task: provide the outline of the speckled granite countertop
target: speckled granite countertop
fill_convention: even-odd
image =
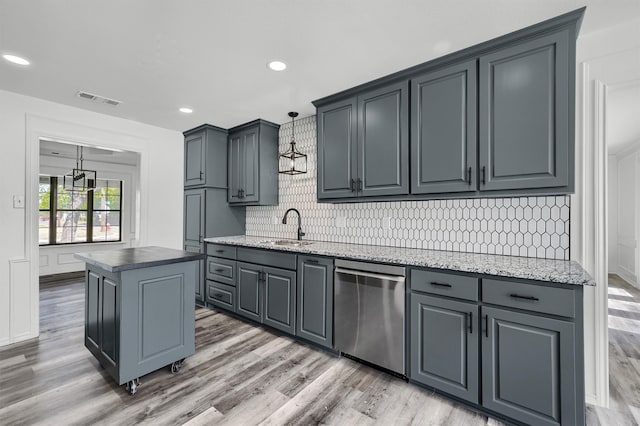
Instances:
[[[576,285],[595,285],[594,279],[575,261],[554,260],[509,256],[416,249],[315,241],[310,244],[302,246],[286,246],[270,244],[278,238],[243,236],[205,238],[206,242],[290,252],[328,256],[332,257],[386,263],[407,265],[500,276]]]
[[[116,272],[182,262],[204,259],[205,255],[201,254],[155,246],[140,247],[109,250],[81,253],[74,253],[75,257],[89,264],[97,266],[110,272]]]

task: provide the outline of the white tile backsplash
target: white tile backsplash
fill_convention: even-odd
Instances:
[[[296,238],[297,218],[291,217],[286,226],[280,222],[287,208],[294,207],[300,211],[305,239],[336,242],[509,255],[569,260],[569,218],[570,196],[469,199],[326,204],[316,202],[316,124],[314,115],[296,121],[295,138],[297,147],[309,156],[308,174],[293,176],[279,175],[279,206],[247,207],[246,235],[274,238]],[[280,151],[286,150],[291,139],[291,122],[280,127]]]

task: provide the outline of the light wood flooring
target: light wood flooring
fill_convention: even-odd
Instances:
[[[196,311],[196,354],[187,359],[182,370],[175,376],[164,368],[143,377],[137,394],[132,397],[109,377],[83,345],[84,285],[74,280],[67,284],[41,287],[41,338],[0,349],[0,424],[43,424],[58,425],[81,424],[187,424],[192,425],[225,424],[336,424],[498,425],[502,423],[472,411],[457,403],[389,375],[347,359],[337,357],[218,312],[202,309]],[[588,424],[635,425],[640,418],[640,328],[640,292],[614,279],[611,283],[610,300],[615,301],[610,308],[611,363],[611,409],[588,407]]]

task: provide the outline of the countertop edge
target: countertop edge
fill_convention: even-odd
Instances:
[[[438,269],[445,271],[480,274],[504,278],[511,278],[550,283],[580,286],[596,286],[595,282],[577,262],[571,261],[550,260],[548,261],[564,262],[575,266],[583,272],[562,279],[559,275],[564,273],[558,271],[558,275],[537,271],[538,276],[501,269],[498,265],[486,265],[485,269],[478,267],[465,267],[458,264],[452,264],[444,262],[414,262],[408,261],[400,262],[394,258],[381,255],[364,255],[340,253],[322,249],[314,249],[312,244],[304,246],[276,246],[257,241],[248,241],[232,240],[232,238],[254,238],[262,240],[272,240],[278,238],[239,236],[204,238],[205,243],[219,244],[301,254],[314,255],[365,261],[379,262],[412,267]],[[460,253],[460,255],[473,255],[507,257],[511,256],[469,253]],[[329,244],[343,244],[357,247],[357,244],[337,243],[318,241],[316,243]],[[537,258],[514,257],[513,258],[533,260]],[[432,251],[440,253],[458,253],[456,252]],[[388,247],[392,249],[398,248]],[[538,259],[542,261],[546,259]]]

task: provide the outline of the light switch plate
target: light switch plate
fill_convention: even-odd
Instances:
[[[19,209],[24,208],[25,204],[25,200],[24,195],[14,195],[13,198],[13,207],[17,209]]]
[[[337,216],[336,219],[336,227],[341,228],[345,228],[346,226],[346,217],[344,216]]]

